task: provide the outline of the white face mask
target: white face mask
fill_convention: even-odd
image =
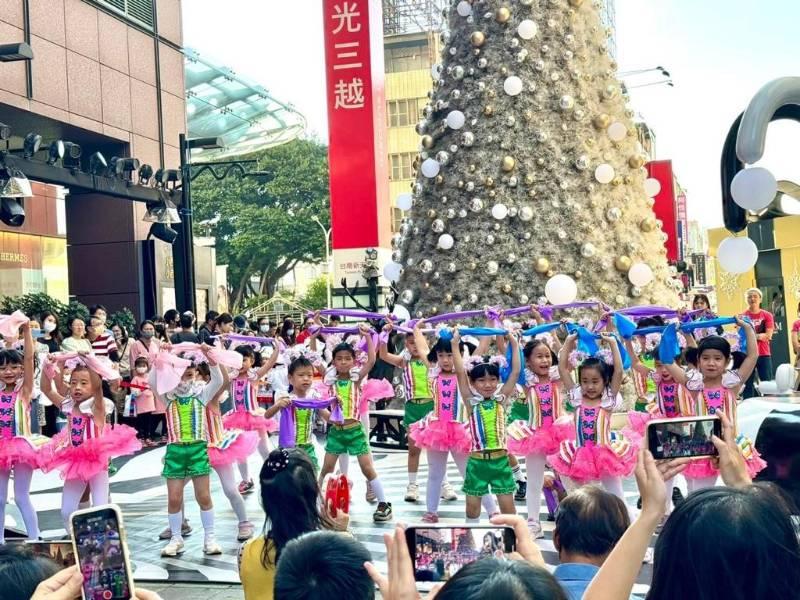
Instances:
[[[44,331],[49,333],[55,330],[57,325],[53,322],[45,322],[43,326]]]
[[[269,331],[269,326],[267,325],[261,325],[259,328],[261,333],[268,333]]]
[[[175,389],[175,393],[180,396],[183,396],[188,394],[192,391],[193,387],[193,381],[182,381]]]
[[[142,366],[139,367],[135,367],[137,368],[135,370],[137,374],[145,374],[149,368]]]
[[[294,329],[289,329],[286,331],[286,335],[289,337],[291,337],[293,334],[294,336],[295,331]]]

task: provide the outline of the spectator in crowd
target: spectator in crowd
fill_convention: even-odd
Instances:
[[[257,332],[259,336],[264,337],[274,337],[274,323],[270,322],[267,317],[260,317],[257,322]]]
[[[131,346],[129,362],[133,365],[140,356],[148,357],[157,353],[160,347],[160,342],[156,335],[156,328],[154,322],[150,320],[144,320],[139,327],[139,331],[136,342]]]
[[[180,328],[173,333],[170,337],[170,342],[173,344],[177,344],[185,342],[196,343],[194,344],[200,343],[200,338],[194,331],[195,315],[190,311],[186,311],[180,315],[179,322]]]
[[[7,544],[0,546],[0,600],[19,600],[31,598],[39,584],[59,571],[58,565],[53,561],[44,557],[35,555],[23,545]]]
[[[296,344],[302,344],[311,336],[310,327],[313,323],[313,318],[306,316],[303,320],[302,328],[301,332],[297,335],[296,340]]]
[[[296,343],[296,333],[294,321],[288,317],[283,320],[279,336],[288,347],[293,347]]]
[[[86,323],[79,317],[72,317],[68,322],[69,336],[65,337],[61,344],[61,350],[65,352],[85,352],[90,353],[92,350],[92,344],[86,337]]]
[[[742,316],[749,318],[756,334],[758,349],[758,357],[756,368],[746,382],[742,395],[744,399],[762,395],[755,388],[756,374],[759,381],[765,381],[772,380],[774,372],[771,357],[771,349],[770,344],[775,328],[775,324],[773,314],[759,307],[762,301],[762,292],[757,288],[749,288],[746,293],[747,310]]]
[[[90,317],[97,317],[102,323],[104,329],[102,333],[109,336],[113,336],[111,331],[107,325],[108,312],[105,306],[100,304],[96,304],[89,307],[89,311]]]
[[[155,332],[155,338],[160,341],[168,342],[168,337],[166,332],[167,328],[166,324],[163,317],[156,315],[149,320],[154,324]]]
[[[219,336],[229,334],[234,332],[234,320],[232,315],[228,313],[221,313],[216,320],[214,335]],[[229,340],[224,340],[223,344],[225,348],[229,348],[231,344]]]
[[[203,325],[199,328],[198,335],[201,343],[212,345],[213,341],[211,338],[214,334],[216,324],[216,320],[220,314],[216,311],[212,310],[206,313]]]
[[[372,559],[370,553],[364,545],[350,536],[335,532],[325,531],[317,531],[304,534],[288,543],[284,549],[278,562],[275,578],[274,596],[276,600],[344,600],[372,600],[375,596],[375,586],[363,565]]]
[[[249,325],[247,319],[244,315],[237,315],[234,319],[234,329],[236,333],[243,334],[247,335],[251,333]]]
[[[179,312],[175,309],[169,309],[164,313],[163,322],[164,320],[165,329],[164,333],[167,340],[175,333],[179,325]]]
[[[589,584],[608,555],[622,536],[630,524],[629,514],[625,504],[621,499],[597,486],[584,486],[569,493],[559,506],[556,515],[556,525],[553,536],[553,542],[561,564],[557,566],[553,574],[561,584],[570,600],[580,600]]]
[[[91,345],[92,353],[100,357],[106,357],[115,363],[119,363],[119,356],[117,344],[112,334],[106,335],[106,328],[105,324],[100,317],[96,316],[90,317],[89,326],[87,330],[87,337]]]
[[[131,370],[130,355],[133,344],[130,339],[127,329],[124,325],[118,324],[113,324],[111,330],[118,350],[119,362],[119,371],[122,378],[127,381],[131,376]]]
[[[241,548],[239,556],[239,570],[246,600],[272,600],[276,566],[287,543],[303,534],[322,529],[346,530],[350,515],[339,510],[336,520],[328,516],[328,511],[320,508],[320,492],[313,465],[305,452],[297,449],[278,449],[271,452],[262,466],[259,477],[262,507],[265,513],[265,534],[249,541]]]
[[[40,315],[42,330],[42,336],[37,341],[47,346],[50,353],[59,351],[62,339],[61,333],[59,329],[59,322],[58,317],[54,312],[46,311]]]
[[[733,425],[723,412],[719,412],[723,427],[723,439],[712,438],[717,449],[720,474],[726,487],[707,488],[693,493],[672,512],[656,542],[651,586],[647,600],[673,600],[677,598],[691,598],[695,600],[751,600],[757,598],[796,598],[797,583],[800,579],[800,543],[791,507],[775,486],[768,484],[752,485],[734,435]],[[648,545],[662,515],[667,492],[664,482],[682,470],[689,459],[656,462],[648,450],[641,450],[635,473],[642,500],[642,513],[621,538],[587,589],[584,600],[623,600],[630,594]]]

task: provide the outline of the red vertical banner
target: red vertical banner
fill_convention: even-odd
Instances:
[[[380,0],[323,0],[329,139],[329,155],[332,246],[335,251],[388,245],[390,230],[390,211],[387,192],[386,116],[384,85],[382,14]]]
[[[675,261],[679,259],[678,241],[677,210],[672,165],[670,160],[661,161],[653,161],[647,164],[648,176],[659,181],[660,185],[660,192],[654,197],[655,202],[653,208],[656,217],[663,222],[662,229],[667,235],[665,246],[668,261]]]

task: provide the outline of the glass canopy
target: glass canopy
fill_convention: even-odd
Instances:
[[[195,150],[193,154],[209,159],[218,159],[255,152],[291,141],[297,137],[306,129],[306,119],[292,105],[275,99],[263,86],[237,74],[230,69],[200,57],[197,51],[184,47],[186,98],[188,133],[189,138],[218,137],[223,139],[225,148],[216,150]]]

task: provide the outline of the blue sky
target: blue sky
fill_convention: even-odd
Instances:
[[[800,21],[800,0],[616,0],[618,57],[620,72],[662,65],[671,72],[676,87],[657,86],[630,90],[633,109],[642,114],[656,133],[658,158],[673,160],[678,179],[688,191],[689,216],[708,226],[721,226],[719,159],[723,141],[730,124],[762,84],[781,76],[799,75],[800,39],[795,29]],[[308,119],[310,131],[325,140],[327,135],[320,0],[293,0],[289,4],[276,0],[226,0],[222,11],[218,0],[188,0],[183,3],[185,44],[247,76],[257,80],[280,99],[294,104]],[[770,126],[765,156],[759,164],[770,168],[778,179],[786,178],[800,183],[800,124],[783,123]],[[630,85],[651,81],[645,76],[627,79]]]

